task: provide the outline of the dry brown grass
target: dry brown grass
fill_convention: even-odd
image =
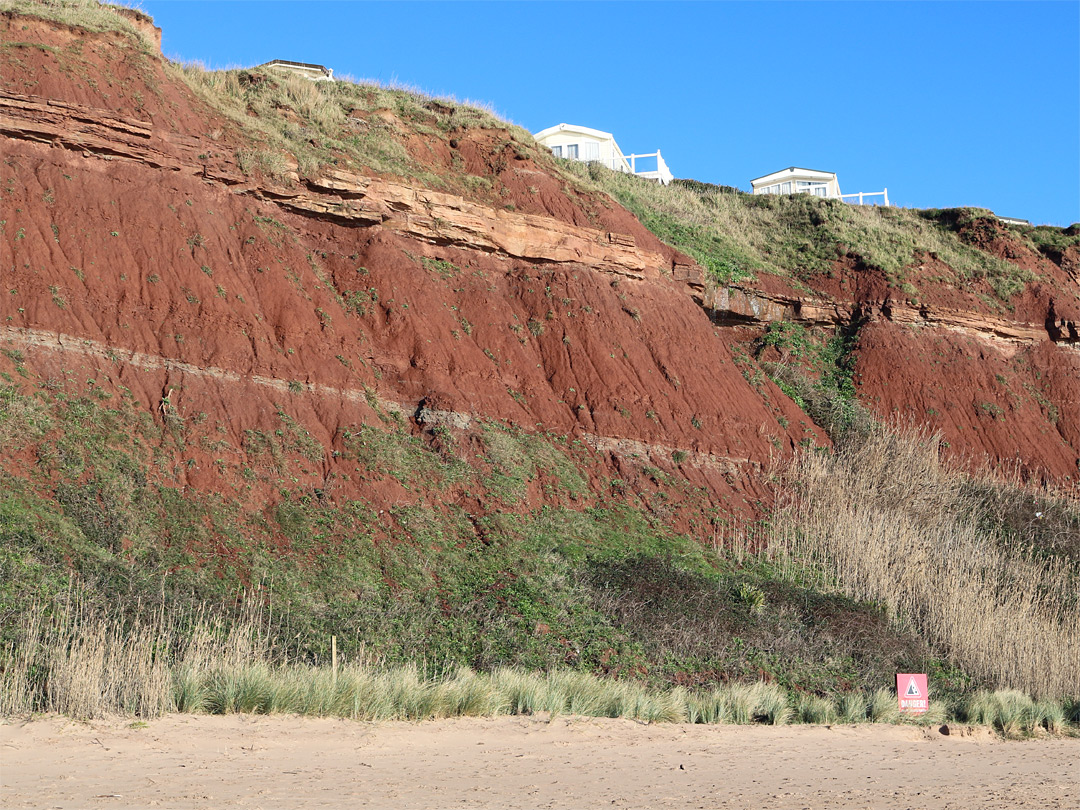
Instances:
[[[364,659],[345,661],[336,673],[330,667],[277,659],[267,645],[260,613],[254,601],[228,625],[200,610],[188,615],[164,614],[152,621],[123,623],[86,609],[77,591],[70,592],[66,601],[48,607],[39,603],[23,615],[18,642],[0,654],[0,716],[52,711],[83,719],[120,713],[151,718],[172,711],[220,713],[291,713],[370,720],[434,718],[544,712],[631,718],[648,722],[787,722],[791,715],[785,690],[774,684],[738,684],[695,695],[681,688],[656,690],[636,681],[606,679],[575,671],[530,672],[505,668],[482,674],[462,666],[442,675],[424,673],[415,665],[385,667]]]
[[[168,63],[165,70],[188,86],[202,101],[226,117],[249,145],[237,154],[238,166],[247,174],[261,174],[282,182],[290,171],[286,154],[295,158],[301,175],[316,176],[327,166],[373,172],[407,178],[429,186],[444,187],[447,180],[410,155],[405,144],[416,134],[446,138],[458,129],[479,128],[505,131],[506,137],[524,144],[533,140],[524,130],[500,119],[487,108],[443,98],[433,98],[414,90],[340,79],[332,82],[312,82],[303,78],[262,68],[209,70],[197,63],[180,64]]]
[[[690,690],[680,687],[653,689],[638,681],[604,678],[575,670],[546,672],[501,668],[485,674],[463,666],[441,674],[428,674],[415,665],[385,667],[363,657],[343,663],[336,673],[328,666],[277,659],[268,646],[264,623],[254,600],[247,603],[242,615],[226,624],[202,610],[186,614],[161,614],[156,620],[126,624],[86,609],[76,590],[63,603],[36,606],[22,616],[18,643],[0,653],[0,716],[56,711],[82,720],[116,714],[152,717],[175,711],[194,713],[287,713],[369,720],[413,720],[541,712],[627,718],[643,722],[766,724],[847,722],[940,723],[952,718],[994,726],[1006,736],[1074,733],[1078,717],[1075,701],[1035,701],[1019,692],[975,693],[950,710],[941,701],[932,701],[930,714],[919,717],[900,717],[892,690],[852,691],[833,699],[806,694],[794,695],[775,683],[734,683],[707,690]]]
[[[833,456],[811,453],[802,454],[788,474],[798,496],[777,515],[770,551],[781,558],[818,567],[824,574],[821,588],[836,588],[850,597],[882,603],[897,622],[909,623],[966,672],[995,686],[1018,689],[1040,698],[1080,695],[1080,567],[1069,558],[1041,553],[1023,540],[987,529],[978,518],[980,502],[962,476],[940,463],[938,438],[916,430],[873,431],[863,442],[843,447]]]
[[[139,41],[146,50],[156,49],[156,43],[152,42],[143,31],[138,28],[126,17],[115,10],[117,6],[130,9],[136,14],[150,20],[134,3],[114,2],[107,4],[92,0],[3,0],[0,4],[0,11],[8,11],[62,23],[94,32],[115,31],[126,33]]]
[[[117,712],[152,717],[177,709],[193,676],[218,668],[265,662],[268,653],[255,602],[248,602],[239,619],[228,623],[203,609],[185,614],[164,612],[145,620],[125,618],[123,610],[110,617],[90,608],[78,589],[71,589],[62,602],[50,605],[35,603],[22,615],[17,641],[0,654],[0,715],[39,711],[54,712],[85,719]]]

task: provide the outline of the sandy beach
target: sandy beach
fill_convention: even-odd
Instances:
[[[0,728],[0,802],[4,808],[325,808],[348,807],[439,808],[532,808],[643,807],[734,808],[1080,808],[1080,739],[998,740],[986,729],[855,726],[806,727],[646,725],[628,721],[570,717],[467,718],[423,723],[372,723],[284,716],[215,716],[175,715],[144,723],[125,718],[83,723],[61,718],[9,719]]]

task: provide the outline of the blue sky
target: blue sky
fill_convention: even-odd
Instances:
[[[143,0],[140,4],[164,30],[163,51],[171,58],[202,61],[209,67],[248,66],[275,58],[322,63],[354,78],[403,83],[432,94],[489,102],[498,113],[533,132],[564,121],[613,132],[625,153],[660,150],[676,176],[748,188],[750,179],[792,165],[837,172],[844,193],[887,189],[894,204],[923,208],[974,205],[1041,223],[1064,225],[1080,220],[1080,2],[1050,2],[196,2],[192,0]]]

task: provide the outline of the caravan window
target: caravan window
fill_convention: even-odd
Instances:
[[[578,144],[570,144],[566,146],[566,152],[565,157],[572,159],[578,159]]]
[[[797,191],[801,193],[809,193],[821,197],[827,197],[827,184],[818,182],[804,181],[797,181],[796,184]]]
[[[598,161],[600,157],[599,150],[599,143],[595,142],[586,142],[581,145],[581,159],[585,161]]]
[[[562,157],[563,150],[562,146],[554,146],[550,149],[555,157]]]

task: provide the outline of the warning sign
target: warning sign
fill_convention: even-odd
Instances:
[[[897,681],[897,691],[900,713],[919,714],[929,711],[929,700],[926,674],[898,673],[896,677]]]

